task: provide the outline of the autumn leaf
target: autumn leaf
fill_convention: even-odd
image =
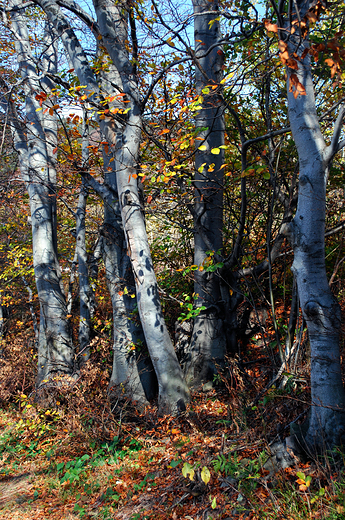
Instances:
[[[206,485],[207,485],[210,480],[210,476],[211,477],[209,469],[205,466],[202,469],[201,474],[201,478]]]
[[[192,466],[187,462],[185,462],[182,469],[182,473],[185,478],[186,478],[188,475],[191,481],[194,479],[195,472]]]
[[[276,24],[272,24],[270,20],[264,20],[264,24],[265,28],[267,31],[268,32],[278,33],[278,25]]]

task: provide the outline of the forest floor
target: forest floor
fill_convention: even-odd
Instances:
[[[77,412],[59,400],[49,407],[36,404],[23,394],[19,395],[16,403],[8,404],[0,413],[0,518],[8,520],[66,520],[79,518],[110,520],[184,519],[189,520],[234,519],[345,519],[345,485],[342,457],[339,452],[317,461],[302,462],[297,459],[292,467],[271,472],[265,463],[269,455],[269,442],[288,436],[290,422],[298,416],[304,418],[309,384],[302,379],[294,388],[280,390],[273,387],[254,403],[252,397],[258,394],[253,381],[250,385],[234,372],[230,387],[229,382],[194,395],[188,412],[178,418],[160,417],[153,406],[140,413],[129,403],[122,403],[121,420],[105,406],[97,418],[92,408]],[[257,369],[258,386],[264,369],[262,363]]]

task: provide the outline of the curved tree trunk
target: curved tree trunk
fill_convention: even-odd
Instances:
[[[298,203],[297,212],[291,224],[291,237],[294,253],[293,271],[297,281],[298,290],[303,316],[307,324],[311,350],[311,395],[312,403],[309,419],[302,429],[303,441],[312,452],[322,451],[335,445],[339,445],[344,438],[345,426],[345,395],[342,382],[339,349],[339,340],[341,320],[340,308],[330,289],[326,274],[325,259],[325,225],[326,185],[330,163],[338,148],[338,142],[344,111],[342,109],[335,128],[332,144],[327,147],[321,132],[316,111],[311,69],[310,56],[306,55],[301,61],[296,60],[297,70],[288,68],[288,99],[289,117],[294,140],[297,148],[300,166]],[[295,34],[289,38],[289,50],[290,56],[296,51],[300,57],[309,44],[307,39],[296,30]],[[303,19],[312,2],[298,0],[299,16]],[[295,26],[298,27],[296,14]]]
[[[133,67],[124,42],[127,38],[127,15],[108,0],[94,0],[94,5],[104,44],[120,76],[123,89],[128,98],[128,117],[122,131],[122,136],[116,143],[116,158],[117,186],[120,202],[123,226],[134,276],[139,314],[146,342],[157,377],[160,409],[168,413],[175,413],[185,408],[185,404],[189,399],[189,392],[176,356],[165,322],[161,307],[158,291],[158,286],[153,267],[146,229],[143,209],[140,202],[136,177],[142,126],[142,119],[139,94]]]

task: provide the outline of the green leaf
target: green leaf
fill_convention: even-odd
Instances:
[[[205,465],[202,469],[201,474],[201,478],[206,485],[207,485],[210,480],[210,472],[209,470]]]
[[[302,472],[297,472],[296,474],[298,478],[299,478],[305,481],[306,477],[304,473]]]
[[[174,468],[182,462],[182,459],[178,459],[180,460],[175,461],[177,460],[173,460],[171,461],[169,466],[172,468]]]
[[[217,507],[216,501],[216,497],[214,497],[211,504],[211,508],[214,509]]]
[[[263,178],[267,180],[271,179],[270,178],[270,173],[266,171],[263,173]]]

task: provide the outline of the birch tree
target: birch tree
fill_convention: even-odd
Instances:
[[[66,302],[57,255],[56,198],[56,166],[53,151],[57,144],[57,123],[54,111],[54,97],[47,102],[45,115],[41,107],[47,96],[39,97],[42,84],[48,93],[54,86],[47,80],[46,73],[54,73],[57,69],[57,58],[56,39],[51,25],[45,25],[45,45],[39,65],[32,53],[26,21],[22,11],[15,2],[10,2],[11,19],[8,24],[14,36],[18,62],[25,98],[25,112],[30,124],[26,126],[19,118],[14,104],[8,95],[5,102],[13,130],[15,146],[19,157],[20,169],[29,194],[32,227],[33,257],[36,283],[40,305],[40,325],[37,382],[39,386],[60,374],[73,375],[75,356],[67,314]]]
[[[106,137],[116,170],[116,185],[125,237],[134,277],[139,314],[146,342],[158,380],[160,408],[170,412],[176,412],[184,407],[189,398],[189,393],[170,338],[165,323],[160,303],[157,282],[154,271],[147,236],[143,211],[138,191],[137,170],[142,127],[141,101],[134,71],[126,44],[127,39],[128,9],[127,4],[115,5],[107,1],[93,2],[98,22],[92,21],[83,15],[83,19],[87,18],[89,25],[102,41],[118,73],[121,83],[121,95],[126,97],[127,104],[123,107],[122,112],[127,117],[119,117],[121,127],[114,125],[111,117],[100,120],[102,132]],[[86,85],[90,103],[100,102],[100,93],[98,85],[81,46],[58,5],[50,0],[41,0],[37,2],[46,13],[60,38],[82,85]],[[100,185],[89,179],[93,187],[106,196],[109,191],[106,185]],[[115,195],[114,186],[110,186],[111,193]],[[83,11],[77,8],[79,14]]]
[[[287,83],[289,120],[299,159],[299,175],[298,204],[295,216],[289,227],[290,239],[293,246],[294,258],[292,269],[296,278],[303,316],[307,324],[311,351],[311,407],[309,417],[301,429],[295,428],[301,440],[313,452],[340,444],[344,440],[345,414],[345,396],[342,381],[339,348],[341,318],[339,305],[332,293],[327,278],[325,264],[325,223],[326,189],[331,164],[335,155],[345,144],[341,137],[345,108],[343,104],[337,104],[338,115],[334,127],[331,142],[327,144],[321,130],[315,100],[311,60],[311,55],[319,48],[309,42],[309,22],[317,20],[323,8],[321,2],[311,2],[307,0],[297,0],[293,5],[282,2],[278,4],[272,2],[278,23],[274,26],[266,26],[269,30],[278,31],[279,37],[280,58],[287,66]]]
[[[215,363],[222,364],[227,350],[227,341],[224,325],[224,309],[221,302],[220,278],[218,272],[210,272],[205,265],[211,251],[222,255],[223,201],[224,131],[224,106],[222,99],[220,82],[223,74],[224,54],[218,43],[221,37],[218,10],[218,2],[195,0],[193,4],[194,17],[195,67],[196,92],[202,101],[202,109],[197,112],[196,127],[200,129],[198,136],[203,139],[196,153],[195,168],[195,184],[196,198],[194,208],[194,262],[199,268],[195,273],[195,283],[194,290],[198,297],[196,304],[198,314],[194,321],[193,332],[186,365],[186,376],[189,385],[199,385],[203,381],[211,380],[216,372]]]

